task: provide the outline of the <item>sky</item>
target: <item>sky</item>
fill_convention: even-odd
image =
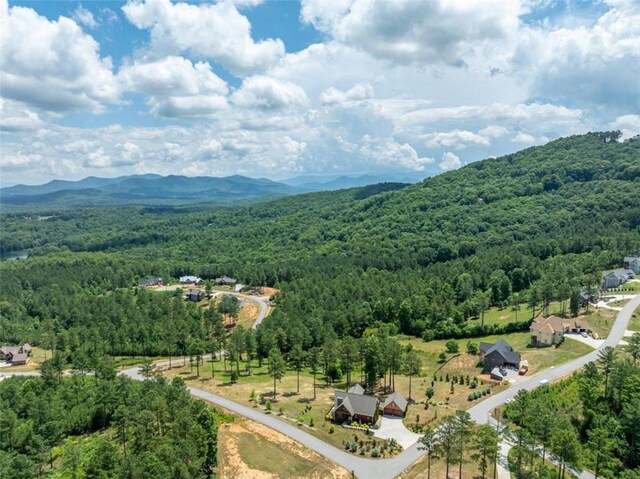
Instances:
[[[542,144],[559,137],[599,130],[620,129],[626,137],[640,132],[640,0],[236,0],[202,1],[142,0],[116,1],[0,1],[0,185],[37,184],[51,180],[147,173],[211,176],[241,175],[281,179],[300,175],[369,173],[380,174],[434,175],[475,161]]]

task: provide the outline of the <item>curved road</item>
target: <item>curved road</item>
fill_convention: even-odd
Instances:
[[[214,297],[221,295],[232,295],[245,300],[250,301],[257,303],[260,308],[260,310],[256,319],[252,326],[252,329],[256,329],[256,328],[265,318],[268,312],[268,305],[262,298],[245,294],[233,292],[215,292],[211,295]]]
[[[192,395],[267,426],[295,440],[348,470],[353,472],[357,478],[393,479],[409,467],[424,454],[418,449],[418,444],[413,445],[394,458],[377,460],[360,458],[328,444],[293,425],[284,422],[271,415],[267,415],[259,410],[251,408],[198,388],[188,387]],[[473,420],[479,423],[489,423],[491,411],[515,396],[520,389],[532,390],[540,385],[540,381],[544,379],[551,381],[559,379],[595,360],[601,349],[607,346],[615,347],[622,339],[633,312],[640,304],[640,295],[629,302],[618,315],[609,335],[599,348],[582,357],[565,364],[538,374],[514,387],[490,397],[468,410]],[[122,374],[137,380],[142,380],[137,367],[123,371]],[[264,305],[256,325],[266,316],[266,303],[260,300]],[[258,298],[247,296],[249,300]]]

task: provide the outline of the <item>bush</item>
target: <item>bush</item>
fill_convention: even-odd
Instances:
[[[335,431],[334,427],[332,426],[330,426],[329,431],[328,429],[329,434],[333,434]]]
[[[469,385],[471,389],[476,389],[478,385],[477,381],[474,379]]]
[[[458,342],[452,339],[446,342],[445,346],[446,348],[448,353],[454,354],[459,352],[459,347]]]
[[[272,410],[272,403],[269,399],[266,403],[265,407],[267,412],[271,412]]]
[[[314,427],[314,420],[312,416],[309,421],[309,425],[310,427]]]

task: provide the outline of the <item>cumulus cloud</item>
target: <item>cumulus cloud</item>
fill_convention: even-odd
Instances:
[[[264,70],[275,63],[285,52],[284,45],[280,39],[268,39],[255,42],[251,35],[251,25],[248,19],[239,12],[233,2],[225,1],[219,3],[195,5],[181,2],[173,3],[169,0],[130,0],[122,8],[127,19],[138,28],[150,30],[151,43],[150,47],[152,52],[160,56],[186,52],[216,61],[234,73],[242,75]]]
[[[148,62],[138,62],[121,68],[118,75],[124,89],[150,95],[148,102],[154,114],[167,117],[192,117],[209,115],[227,107],[226,97],[228,90],[226,82],[213,73],[208,63],[200,62],[194,64],[189,60],[182,57],[166,57],[160,60]]]
[[[626,138],[640,134],[640,115],[634,114],[629,114],[627,115],[623,115],[618,117],[610,124],[612,128],[622,131],[623,138]]]
[[[301,87],[290,82],[266,76],[258,75],[247,78],[244,80],[240,89],[233,93],[232,98],[235,105],[242,107],[269,110],[274,110],[305,105],[308,100],[305,92]]]
[[[111,59],[100,57],[98,43],[69,18],[61,17],[56,21],[50,21],[29,8],[19,7],[9,7],[5,5],[0,10],[0,81],[4,98],[20,101],[37,108],[58,112],[86,109],[98,112],[103,110],[105,104],[118,101],[120,92],[112,71]]]
[[[489,41],[501,40],[513,34],[519,25],[519,16],[523,10],[518,0],[469,0],[462,2],[454,2],[446,0],[436,0],[424,3],[413,0],[360,0],[329,2],[314,0],[302,0],[301,19],[329,34],[336,40],[363,50],[374,56],[402,64],[426,64],[437,62],[459,66],[466,63],[465,57],[479,45]]]
[[[611,8],[597,19],[593,25],[558,28],[550,31],[542,28],[524,28],[514,56],[514,66],[530,75],[532,94],[556,100],[570,99],[573,103],[580,103],[622,110],[640,110],[640,50],[640,4],[636,1],[609,1]]]
[[[37,112],[32,111],[18,103],[6,100],[0,98],[0,131],[9,132],[13,132],[34,130],[42,126],[43,122]]]
[[[489,146],[490,142],[489,139],[479,134],[476,134],[470,131],[460,130],[456,129],[448,132],[438,132],[427,134],[426,146],[434,148],[443,147],[452,147],[462,149],[470,145],[476,145]]]
[[[414,148],[406,143],[402,144],[390,139],[379,139],[366,136],[362,139],[362,145],[359,150],[362,155],[373,160],[378,166],[392,166],[396,167],[400,166],[407,169],[417,171],[423,171],[427,165],[433,163],[434,159],[427,157],[420,157]]]
[[[329,88],[322,93],[321,98],[322,103],[327,105],[347,102],[348,101],[360,101],[369,99],[374,97],[374,91],[371,85],[363,83],[358,83],[348,90],[343,92],[333,87]]]
[[[511,140],[515,143],[520,143],[524,144],[531,145],[536,143],[536,139],[532,135],[522,132],[518,132],[518,134]]]
[[[445,152],[442,157],[442,161],[438,165],[441,169],[446,171],[456,169],[462,167],[462,162],[458,156],[451,152]]]

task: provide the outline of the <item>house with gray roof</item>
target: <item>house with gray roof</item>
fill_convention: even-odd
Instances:
[[[223,277],[216,278],[215,281],[217,285],[233,285],[237,283],[237,279],[226,276],[221,276]]]
[[[508,343],[502,339],[501,339],[495,343],[483,342],[479,343],[479,348],[482,354],[483,371],[488,372],[497,367],[506,367],[518,369],[519,367],[521,358],[519,353],[515,352],[513,348]]]
[[[138,287],[144,287],[159,286],[163,285],[163,281],[162,278],[156,277],[147,279],[138,282]]]
[[[28,343],[20,346],[4,346],[0,347],[0,359],[12,365],[24,365],[28,363],[31,352],[31,347]]]
[[[640,256],[630,256],[628,257],[624,257],[623,264],[623,268],[626,269],[631,270],[636,275],[640,274]]]
[[[341,422],[351,422],[355,421],[369,423],[375,422],[379,408],[379,400],[375,396],[365,395],[361,386],[358,390],[355,386],[349,389],[357,391],[362,390],[362,392],[346,392],[336,390],[334,397],[333,420]]]
[[[387,397],[382,405],[382,410],[384,415],[388,415],[400,417],[404,417],[408,404],[407,400],[397,391],[391,395]]]
[[[606,271],[603,274],[603,289],[611,289],[620,287],[623,284],[630,279],[634,279],[636,274],[630,269],[619,268],[614,270]]]
[[[197,302],[202,300],[205,296],[205,293],[201,290],[197,288],[188,288],[186,291],[185,295],[185,299],[191,301]]]

